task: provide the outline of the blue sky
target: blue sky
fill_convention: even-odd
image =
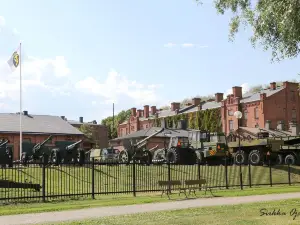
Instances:
[[[99,120],[112,114],[112,102],[115,102],[115,112],[133,107],[141,107],[145,104],[161,106],[169,105],[171,101],[179,101],[187,97],[225,92],[233,86],[242,85],[246,88],[258,84],[267,84],[273,81],[298,79],[299,66],[295,66],[299,59],[289,60],[274,64],[270,62],[271,56],[270,52],[264,52],[261,47],[254,49],[249,41],[251,33],[247,30],[242,30],[237,36],[235,42],[228,42],[228,23],[230,15],[218,15],[211,1],[205,0],[202,6],[195,4],[194,0],[150,0],[113,0],[109,1],[97,0],[82,1],[76,0],[52,1],[29,0],[25,1],[17,0],[0,0],[0,108],[1,112],[17,112],[19,108],[19,87],[18,72],[11,74],[5,63],[22,39],[23,62],[22,66],[23,86],[23,109],[35,114],[65,115],[69,120],[83,116],[85,121]]]

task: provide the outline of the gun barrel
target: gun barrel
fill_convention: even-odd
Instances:
[[[163,132],[164,128],[160,129],[162,130],[157,131],[144,139],[136,143],[135,146],[138,146],[145,142],[154,136],[155,136],[160,133]]]
[[[9,142],[9,140],[5,140],[5,141],[0,143],[0,147],[4,146],[5,145]]]
[[[83,141],[84,140],[80,140],[66,147],[66,149],[71,149],[75,147]]]

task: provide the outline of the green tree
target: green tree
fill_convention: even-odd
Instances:
[[[93,139],[93,128],[88,124],[82,124],[79,129],[87,138],[92,139]]]
[[[106,118],[101,121],[101,124],[106,126],[108,130],[108,138],[111,139],[116,138],[117,136],[117,129],[119,124],[124,122],[125,121],[129,119],[131,112],[130,108],[129,110],[124,110],[119,113],[116,116],[115,114],[114,121],[112,116]]]
[[[233,13],[230,24],[230,33],[229,37],[232,41],[236,33],[239,31],[240,25],[249,26],[253,29],[253,34],[251,40],[254,47],[258,44],[261,44],[265,50],[271,49],[272,55],[272,61],[276,60],[279,61],[286,58],[293,58],[297,57],[300,51],[300,0],[257,0],[256,4],[252,6],[253,1],[249,0],[215,0],[214,4],[217,12],[223,15],[227,10]],[[202,0],[196,0],[200,4]]]

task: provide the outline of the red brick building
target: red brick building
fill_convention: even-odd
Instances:
[[[84,135],[80,131],[58,116],[40,115],[33,115],[28,113],[28,111],[24,111],[22,115],[22,131],[23,143],[39,143],[44,141],[49,135],[54,135],[51,141],[47,142],[46,146],[50,147],[54,147],[57,142],[68,141],[76,142],[84,138]],[[20,126],[19,128],[20,120],[20,113],[0,113],[0,139],[9,139],[9,146],[12,147],[14,160],[20,159]]]
[[[89,125],[92,129],[92,140],[85,140],[84,144],[84,148],[89,149],[95,146],[95,145],[99,148],[104,148],[108,147],[108,130],[106,126],[99,124],[98,125],[96,120],[94,120],[90,122],[85,122],[83,121],[83,117],[79,117],[79,119],[78,121],[72,120],[67,120],[70,124],[78,129],[84,124]],[[67,119],[63,116],[62,117],[63,119]]]
[[[118,137],[122,137],[140,130],[146,129],[154,126],[154,119],[168,117],[180,114],[188,114],[202,110],[217,108],[220,109],[222,120],[222,129],[227,135],[229,132],[237,129],[237,120],[233,115],[236,110],[240,110],[243,114],[240,124],[241,129],[249,130],[249,128],[261,128],[275,130],[290,131],[293,123],[300,124],[300,100],[299,96],[298,83],[284,82],[282,86],[278,86],[275,82],[271,82],[269,87],[259,92],[243,94],[242,87],[232,87],[233,94],[229,95],[224,99],[223,93],[216,93],[215,98],[207,101],[203,101],[199,98],[192,99],[192,103],[188,104],[184,107],[180,107],[180,103],[176,102],[171,103],[171,106],[169,110],[159,110],[154,106],[145,105],[143,109],[131,108],[131,115],[128,121],[126,121],[118,126]]]

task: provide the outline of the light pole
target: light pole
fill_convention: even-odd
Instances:
[[[237,132],[239,135],[240,120],[242,117],[242,112],[238,111],[237,110],[234,114],[234,115],[236,118],[238,123],[237,123],[238,125]],[[242,173],[241,164],[242,164],[240,161],[239,165],[240,175],[240,184],[242,190],[243,188],[242,177]],[[239,147],[239,152],[241,152],[240,138],[240,134],[238,137]]]

